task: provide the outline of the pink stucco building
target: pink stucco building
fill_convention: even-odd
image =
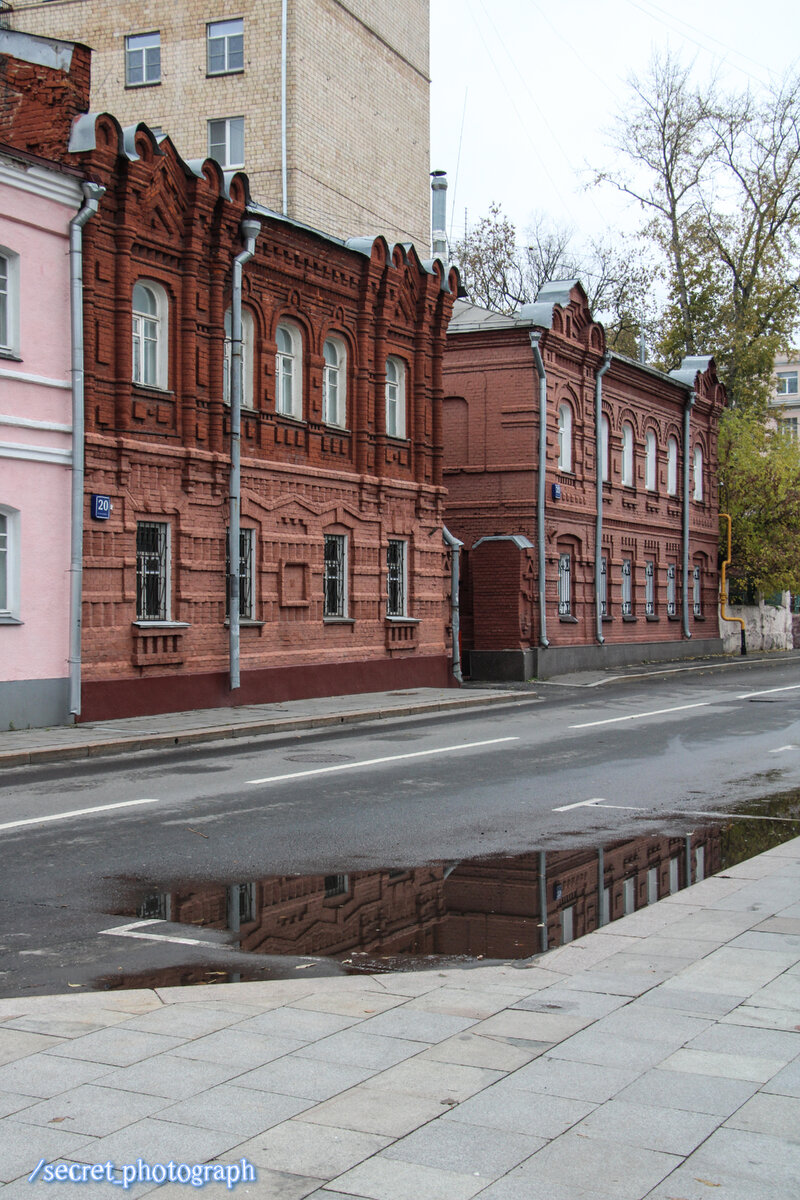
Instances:
[[[69,628],[72,450],[69,225],[82,203],[80,178],[48,162],[0,144],[0,729],[57,724],[69,719]]]

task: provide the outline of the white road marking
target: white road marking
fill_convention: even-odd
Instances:
[[[740,700],[747,699],[764,695],[791,690],[796,690],[800,689],[800,684],[789,685],[756,691],[739,695],[735,698]]]
[[[595,798],[588,800],[554,808],[552,812],[564,812],[583,807],[601,807],[609,809],[622,809],[628,811],[647,811],[645,807],[612,804],[602,798]]]
[[[145,919],[122,926],[98,931],[103,934],[145,940],[160,941],[189,946],[211,947],[218,950],[229,948],[223,943],[186,938],[163,934],[136,932],[143,927],[163,923],[156,919]]]
[[[569,726],[570,729],[579,729],[593,727],[638,719],[701,707],[709,706],[712,702],[698,702],[660,710],[656,710],[579,724]]]
[[[580,802],[558,807],[551,810],[554,812],[566,812],[581,807],[598,805],[605,802],[603,798],[594,798]]]
[[[775,821],[800,824],[800,818],[793,818],[777,817],[744,813],[732,813],[675,809],[670,811],[683,815],[687,815],[731,819]]]
[[[783,752],[790,751],[797,748],[792,744],[787,745],[772,749],[768,752],[772,753],[779,753]]]
[[[519,740],[517,736],[509,736],[421,751],[382,757],[279,775],[249,780],[248,784],[257,785],[288,781],[393,762],[407,760],[499,744]]]
[[[51,815],[18,820],[0,824],[0,831],[26,826],[41,824],[120,809],[135,806],[158,803],[158,799],[147,798],[69,811]]]

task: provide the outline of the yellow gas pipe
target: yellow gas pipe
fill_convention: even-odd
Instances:
[[[743,618],[730,616],[725,613],[726,599],[726,568],[731,562],[731,516],[726,513],[719,513],[720,519],[725,519],[727,523],[727,558],[722,562],[721,575],[720,608],[720,615],[722,620],[734,622],[740,624],[741,644],[741,655],[747,655],[746,643],[745,622]]]

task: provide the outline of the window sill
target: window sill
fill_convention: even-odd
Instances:
[[[238,624],[240,628],[243,627],[251,627],[260,628],[264,626],[265,622],[250,618],[240,618]],[[230,626],[230,619],[225,617],[224,624],[225,628]]]
[[[207,79],[222,77],[226,77],[245,74],[245,68],[241,68],[239,69],[211,72],[207,71],[206,76]]]
[[[9,614],[0,614],[0,625],[17,626],[22,626],[25,622]]]
[[[348,617],[335,617],[327,616],[323,618],[323,625],[355,625],[355,619]]]
[[[706,619],[705,615],[696,613],[693,613],[693,619],[696,621],[705,621]]]
[[[138,619],[132,622],[133,626],[137,628],[151,629],[155,628],[170,629],[182,629],[191,628],[190,623],[184,622],[177,622],[161,620],[154,620],[150,621],[142,619]]]
[[[414,618],[404,615],[391,615],[387,614],[384,619],[390,623],[399,623],[416,625],[420,623],[420,619]]]
[[[155,393],[164,396],[174,396],[174,392],[168,388],[153,384],[149,384],[133,380],[131,382],[134,389],[147,393]]]
[[[601,621],[604,623],[609,623],[613,622],[614,618],[611,614],[606,614],[601,617]]]
[[[559,614],[559,619],[560,623],[574,624],[578,624],[578,618],[570,614]]]
[[[129,91],[127,90],[136,91],[145,88],[151,88],[161,86],[162,80],[160,79],[153,81],[144,81],[140,83],[126,83],[124,86],[124,90]]]
[[[631,614],[625,614],[621,617],[624,623],[636,623],[638,619],[635,615]]]
[[[668,614],[667,621],[679,622],[681,619],[680,615],[676,613],[677,614]]]
[[[646,621],[651,622],[660,622],[660,617],[656,614],[646,614]]]
[[[0,347],[0,359],[16,362],[24,362],[23,358],[11,348]]]

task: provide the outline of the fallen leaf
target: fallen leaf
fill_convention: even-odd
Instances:
[[[50,1119],[49,1123],[61,1123],[69,1118],[65,1116],[60,1117],[56,1117]]]
[[[695,1177],[696,1181],[710,1187],[721,1187],[722,1185],[718,1183],[699,1177]]]
[[[78,983],[72,983],[68,982],[68,986],[72,988],[79,988],[83,986],[82,984]]]
[[[193,833],[204,838],[208,839],[209,835],[197,830],[187,826],[188,831]]]

